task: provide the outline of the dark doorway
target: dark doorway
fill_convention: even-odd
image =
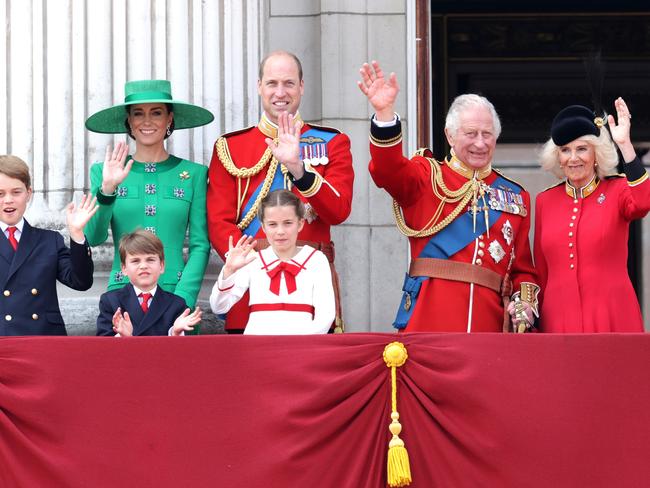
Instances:
[[[435,155],[444,155],[448,150],[442,129],[447,108],[455,96],[469,92],[482,94],[493,102],[502,120],[503,130],[500,143],[539,143],[548,139],[550,122],[561,108],[574,103],[595,107],[585,72],[584,59],[600,51],[605,75],[600,101],[605,110],[612,112],[614,98],[623,95],[634,116],[632,135],[634,142],[650,142],[650,11],[639,7],[640,2],[623,1],[613,2],[592,1],[579,4],[552,0],[543,2],[483,1],[432,1],[427,5],[430,9],[431,117],[433,130],[428,135]],[[642,249],[640,224],[631,225],[628,268],[638,296],[642,298],[641,281],[641,263]]]

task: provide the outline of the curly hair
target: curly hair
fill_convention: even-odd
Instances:
[[[585,135],[576,139],[584,141],[591,145],[594,149],[597,175],[601,179],[609,175],[614,174],[618,163],[618,155],[615,146],[607,129],[601,128],[599,136],[589,135]],[[542,146],[539,155],[539,160],[541,168],[553,174],[560,179],[565,179],[565,174],[559,163],[559,152],[561,147],[556,145],[551,138]]]

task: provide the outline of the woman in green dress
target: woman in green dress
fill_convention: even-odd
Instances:
[[[129,280],[121,271],[118,247],[120,237],[140,227],[155,234],[164,242],[165,268],[158,283],[162,288],[183,298],[189,307],[194,308],[208,260],[210,248],[207,234],[206,209],[207,167],[172,155],[167,152],[164,141],[174,130],[196,127],[210,123],[215,118],[208,110],[172,99],[170,82],[163,80],[145,80],[126,82],[124,103],[99,111],[88,118],[85,125],[88,130],[101,133],[126,133],[135,140],[135,153],[128,156],[128,146],[120,141],[113,150],[107,147],[105,161],[93,165],[90,172],[91,190],[97,197],[100,208],[86,227],[86,235],[90,245],[95,246],[107,241],[109,226],[112,230],[115,252],[108,284],[108,290],[122,288]],[[184,260],[183,245],[189,230],[189,255]]]

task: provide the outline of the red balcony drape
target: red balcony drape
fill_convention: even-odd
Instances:
[[[650,472],[650,335],[581,335],[347,334],[341,335],[290,337],[217,336],[132,338],[45,337],[0,339],[0,487],[309,487],[386,487],[386,462],[390,417],[390,373],[381,356],[386,344],[399,339],[407,348],[409,359],[398,371],[398,405],[415,487],[648,487]]]

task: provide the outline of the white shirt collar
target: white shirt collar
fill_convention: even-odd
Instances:
[[[21,232],[22,234],[25,221],[25,219],[21,217],[21,219],[15,226],[18,230],[20,234]],[[4,222],[0,221],[0,228],[6,235],[7,231],[7,230],[10,226],[10,225]]]
[[[138,296],[142,293],[149,293],[153,296],[151,297],[155,296],[155,295],[157,291],[157,285],[152,289],[150,291],[146,292],[143,291],[137,287],[133,285],[132,285],[134,290],[136,294],[136,296]]]

